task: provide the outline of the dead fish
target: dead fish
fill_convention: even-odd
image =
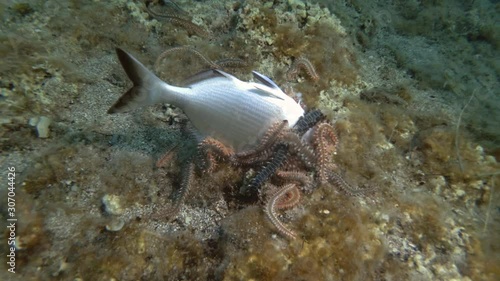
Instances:
[[[290,127],[294,126],[298,119],[305,113],[298,103],[288,96],[269,78],[253,70],[253,76],[259,83],[242,81],[227,73],[216,69],[209,70],[196,75],[186,87],[179,87],[167,84],[149,70],[133,56],[121,49],[117,48],[116,53],[125,71],[133,85],[107,112],[111,113],[126,112],[140,107],[153,105],[159,103],[168,103],[181,109],[187,116],[199,134],[200,139],[210,136],[231,147],[237,152],[252,148],[269,128],[273,124],[279,121],[287,120]]]

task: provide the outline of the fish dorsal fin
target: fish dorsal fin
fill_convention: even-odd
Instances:
[[[214,69],[210,69],[208,70],[204,70],[197,73],[191,76],[184,80],[182,84],[186,86],[188,86],[207,80],[214,78],[222,77],[226,77],[226,75],[224,75],[218,70]]]
[[[255,71],[252,71],[253,77],[259,81],[263,84],[273,89],[278,89],[280,90],[279,86],[278,86],[268,77],[262,74]]]

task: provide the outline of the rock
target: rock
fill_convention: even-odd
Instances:
[[[51,119],[47,117],[43,116],[39,116],[41,117],[36,117],[30,118],[29,123],[29,125],[33,126],[36,128],[37,132],[37,136],[40,138],[48,138],[49,136],[50,131],[49,127],[51,123]]]
[[[107,194],[103,196],[101,200],[104,206],[105,211],[110,214],[113,215],[119,215],[123,213],[123,209],[122,209],[120,201],[121,201],[119,196]]]
[[[125,223],[122,219],[116,218],[114,218],[105,226],[107,231],[116,232],[116,231],[120,231],[123,227]]]

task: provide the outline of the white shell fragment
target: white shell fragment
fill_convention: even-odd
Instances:
[[[36,127],[37,135],[39,138],[48,138],[49,136],[50,131],[49,127],[52,121],[50,118],[43,116],[39,116],[41,117],[36,117],[30,118],[29,123],[29,125]]]
[[[107,231],[115,232],[120,231],[123,227],[125,223],[122,219],[118,218],[113,218],[105,227]]]
[[[114,215],[118,215],[122,214],[124,210],[123,210],[120,202],[121,200],[120,196],[107,194],[103,196],[101,200],[105,210],[108,214]]]

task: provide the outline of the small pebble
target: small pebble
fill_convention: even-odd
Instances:
[[[116,195],[111,195],[107,194],[103,196],[101,200],[106,212],[113,215],[119,215],[123,213],[123,209],[122,209],[120,201],[120,197]]]
[[[117,218],[113,218],[107,225],[106,223],[106,230],[113,232],[120,231],[123,227],[125,223],[122,219]]]
[[[51,119],[47,117],[43,116],[39,116],[41,117],[36,117],[30,118],[29,123],[29,125],[36,127],[37,135],[39,138],[48,138],[49,136],[50,131],[49,127],[51,123]]]

